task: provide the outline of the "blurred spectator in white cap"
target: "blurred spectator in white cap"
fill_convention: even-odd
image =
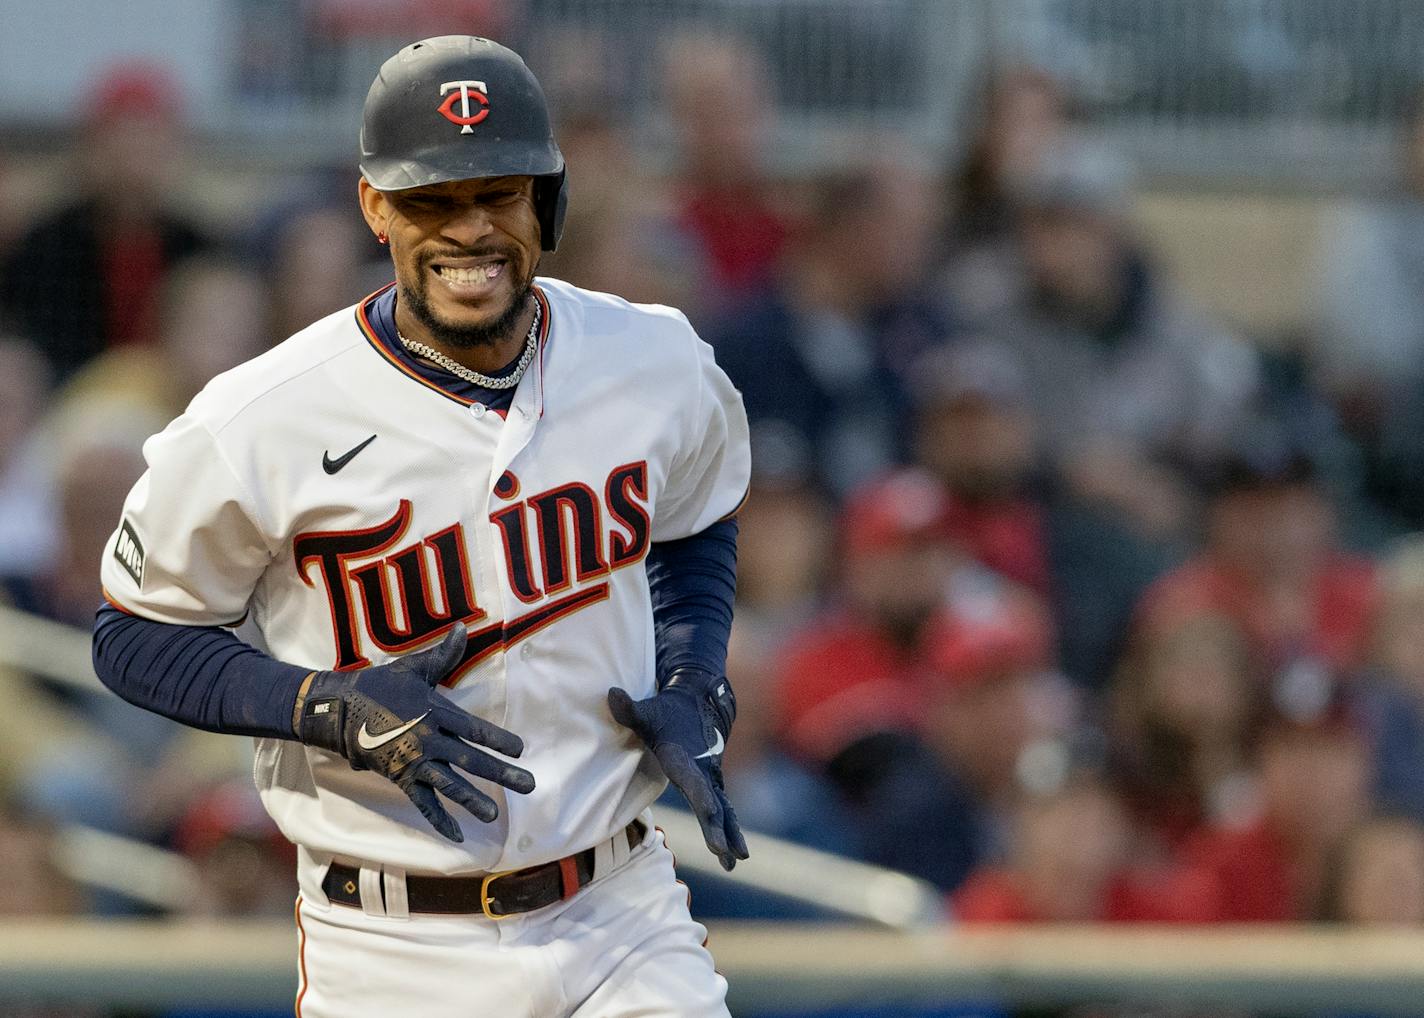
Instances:
[[[1398,170],[1386,190],[1343,204],[1323,222],[1315,289],[1318,299],[1314,328],[1306,335],[1313,382],[1330,397],[1343,425],[1362,452],[1366,492],[1404,530],[1424,529],[1424,431],[1418,423],[1424,413],[1424,94],[1420,92],[1400,124]]]
[[[980,563],[1038,595],[1050,606],[1060,642],[1059,656],[1066,673],[1085,689],[1105,686],[1133,610],[1145,587],[1166,565],[1166,554],[1106,513],[1074,496],[1049,469],[1041,450],[1041,426],[1024,367],[1014,351],[983,340],[965,339],[953,346],[933,351],[917,362],[913,372],[916,409],[915,447],[917,460],[942,482],[948,502],[946,518],[949,537]]]
[[[0,306],[42,350],[60,380],[100,353],[114,347],[154,341],[158,293],[166,272],[175,261],[204,249],[207,243],[197,226],[170,207],[171,193],[184,156],[181,98],[176,83],[162,66],[134,61],[117,66],[84,87],[74,148],[79,162],[77,177],[62,208],[41,219],[16,241],[0,266]]]
[[[1076,494],[1116,510],[1145,532],[1164,536],[1181,535],[1192,520],[1191,473],[1213,463],[1257,393],[1259,368],[1254,350],[1194,309],[1143,251],[1128,220],[1134,179],[1125,163],[1110,154],[1078,142],[1047,154],[1038,168],[1019,182],[1019,234],[1026,272],[1026,287],[1012,308],[993,322],[990,331],[1020,353],[1049,448]]]

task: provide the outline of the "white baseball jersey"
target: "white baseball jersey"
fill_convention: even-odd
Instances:
[[[750,480],[747,427],[740,397],[681,313],[539,279],[534,293],[544,311],[540,348],[504,415],[451,393],[410,370],[372,328],[363,303],[319,321],[263,355],[214,379],[179,418],[144,445],[149,468],[132,490],[102,566],[106,595],[125,611],[166,623],[244,626],[242,634],[280,660],[312,669],[357,669],[430,644],[460,620],[472,630],[466,657],[446,691],[456,705],[519,734],[538,787],[525,797],[475,777],[471,781],[500,803],[500,817],[488,826],[455,809],[467,840],[453,845],[434,832],[395,785],[326,751],[283,740],[257,740],[256,777],[264,802],[286,836],[308,850],[438,873],[508,870],[554,860],[611,837],[660,795],[665,779],[638,739],[610,717],[605,692],[619,684],[637,699],[655,693],[653,625],[644,560],[651,542],[688,537],[736,511]]]

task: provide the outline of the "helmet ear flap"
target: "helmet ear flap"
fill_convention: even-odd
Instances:
[[[541,246],[543,250],[554,252],[561,236],[567,205],[567,177],[564,169],[560,173],[536,177],[534,183],[534,200],[541,232]]]

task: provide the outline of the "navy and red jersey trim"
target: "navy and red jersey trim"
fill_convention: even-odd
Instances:
[[[437,367],[428,365],[416,358],[400,344],[393,325],[383,320],[390,316],[381,314],[376,302],[386,299],[393,308],[395,297],[393,281],[363,299],[356,307],[356,321],[368,343],[393,367],[416,382],[467,408],[477,402],[485,404],[503,416],[513,397],[513,390],[489,390],[472,385]],[[541,309],[538,343],[541,362],[551,323],[550,303],[540,287],[534,286],[532,292]]]

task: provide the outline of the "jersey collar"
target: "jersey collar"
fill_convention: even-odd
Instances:
[[[497,400],[500,393],[472,385],[437,367],[429,366],[415,358],[399,342],[388,305],[393,305],[395,282],[384,286],[359,302],[355,310],[357,324],[368,343],[390,365],[405,376],[444,397],[466,407],[478,402],[488,404]],[[543,413],[543,362],[551,326],[550,302],[541,287],[534,285],[532,292],[541,309],[537,357],[513,392],[513,404],[528,406],[531,401],[538,417]]]

